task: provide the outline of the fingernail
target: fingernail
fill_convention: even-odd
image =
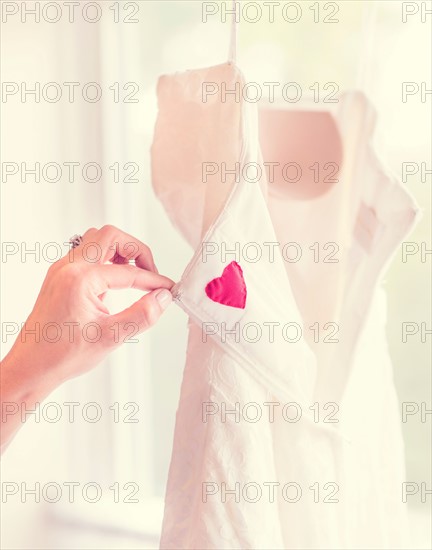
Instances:
[[[172,297],[171,292],[165,289],[163,289],[158,292],[155,296],[161,308],[164,310],[169,306],[172,301]]]

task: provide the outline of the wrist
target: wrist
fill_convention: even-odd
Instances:
[[[1,363],[0,378],[1,376],[1,402],[7,401],[17,403],[36,403],[44,400],[61,382],[57,378],[53,370],[43,361],[38,361],[39,349],[34,349],[34,345],[27,344],[16,343]]]

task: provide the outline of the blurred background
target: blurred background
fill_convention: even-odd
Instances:
[[[57,3],[61,11],[45,2],[2,2],[1,72],[2,82],[2,216],[1,235],[3,243],[18,243],[19,253],[2,257],[2,323],[23,323],[33,305],[51,260],[64,255],[69,236],[110,223],[146,242],[152,248],[160,272],[177,281],[193,252],[172,227],[152,191],[149,154],[157,112],[156,87],[159,75],[216,64],[227,61],[231,16],[222,17],[222,2],[209,2],[217,12],[204,22],[202,1],[157,1],[107,2],[80,2],[72,21],[64,2]],[[95,371],[60,388],[47,402],[78,402],[74,423],[68,420],[67,411],[54,423],[55,411],[46,409],[39,420],[30,417],[2,459],[2,482],[39,484],[79,482],[78,496],[86,482],[98,483],[103,496],[93,504],[80,497],[69,503],[66,488],[58,503],[36,502],[32,494],[10,496],[2,505],[2,548],[11,549],[157,548],[186,343],[187,319],[181,310],[173,306],[153,330],[125,345]],[[408,240],[430,250],[430,209],[431,175],[422,174],[421,163],[431,170],[431,95],[421,96],[422,83],[431,90],[431,15],[421,12],[432,8],[432,2],[354,1],[332,2],[297,2],[302,12],[297,22],[287,23],[276,8],[274,23],[265,15],[254,23],[242,18],[239,28],[238,64],[251,82],[298,82],[306,92],[314,83],[336,82],[341,92],[360,87],[370,98],[379,113],[374,143],[391,171],[401,180],[420,206],[423,216]],[[388,292],[388,336],[400,401],[431,404],[430,335],[423,343],[419,334],[402,342],[402,322],[426,323],[430,329],[430,258],[416,254],[403,261],[401,246],[394,257],[383,283]],[[431,453],[431,424],[417,416],[402,425],[406,444],[407,480],[430,485]],[[430,496],[426,504],[415,498],[410,503],[414,548],[429,548]],[[56,102],[21,93],[39,84],[58,83],[63,96]],[[88,403],[98,403],[102,411],[101,419],[92,423],[82,417]],[[58,181],[52,175],[44,178],[43,166],[55,162],[64,168]],[[402,82],[417,83],[420,92],[402,101]],[[111,302],[118,310],[137,298],[132,290]],[[93,98],[96,88],[86,87],[86,83],[97,82],[103,94],[99,102],[84,101],[82,92]],[[22,170],[40,163],[41,181]],[[2,333],[2,358],[14,341]],[[67,83],[76,83],[74,101],[69,101]],[[74,177],[70,178],[64,163],[77,163]],[[17,163],[18,173],[10,175],[4,163]],[[28,12],[39,4],[40,22]],[[419,168],[408,176],[405,162]],[[49,98],[55,97],[56,86],[46,89]],[[19,87],[16,94],[4,94]]]

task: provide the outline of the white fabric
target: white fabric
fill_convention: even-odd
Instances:
[[[401,484],[404,479],[403,448],[391,367],[385,339],[385,293],[376,285],[391,255],[414,221],[416,210],[411,199],[385,171],[370,146],[375,114],[366,98],[357,92],[346,94],[331,116],[343,147],[343,165],[339,183],[311,201],[282,195],[276,186],[239,181],[216,187],[198,180],[200,159],[215,160],[214,150],[223,160],[228,152],[241,163],[262,162],[258,121],[252,103],[202,103],[200,93],[203,81],[246,82],[236,66],[226,65],[161,78],[158,89],[160,109],[152,151],[154,187],[177,227],[194,246],[202,240],[182,278],[173,291],[177,302],[190,316],[190,334],[167,490],[161,549],[407,548],[405,508],[401,501]],[[340,243],[338,264],[316,263],[309,258],[297,263],[285,262],[278,247],[272,260],[265,254],[255,263],[219,254],[222,246],[231,249],[254,241],[267,251],[265,243],[300,242],[304,251],[316,241]],[[241,264],[248,291],[246,310],[232,308],[210,301],[203,289],[233,258]],[[339,326],[339,343],[314,343],[308,326],[335,320]],[[303,336],[297,343],[288,343],[276,327],[273,342],[265,330],[265,322],[301,325]],[[284,404],[295,402],[303,414],[298,422],[290,422],[280,414]],[[338,423],[322,423],[323,403],[336,402]],[[263,331],[261,339],[253,344],[241,331],[249,323],[256,323]],[[254,402],[262,417],[256,423],[246,419],[243,406]],[[321,420],[316,422],[310,407],[319,401]],[[215,329],[212,338],[205,339],[202,323]],[[219,253],[206,255],[209,242],[218,247]],[[302,495],[297,502],[287,502],[299,487]],[[222,415],[222,409],[235,410],[237,405],[243,413]],[[269,403],[274,403],[274,419],[269,421]],[[190,182],[185,176],[191,163],[194,167]],[[224,485],[233,492],[223,499]],[[238,328],[240,335],[224,333]],[[284,494],[283,486],[296,483]],[[193,112],[190,128],[184,125]],[[214,131],[218,124],[225,132]],[[267,137],[260,135],[261,146]],[[260,498],[252,503],[258,490]]]

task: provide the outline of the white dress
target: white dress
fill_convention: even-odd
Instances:
[[[222,102],[217,94],[202,101],[202,84],[208,82],[231,89],[246,82],[236,65],[227,64],[162,77],[158,86],[159,112],[152,149],[153,186],[172,221],[196,251],[180,282],[173,289],[176,301],[190,317],[190,333],[167,489],[161,548],[172,549],[351,549],[408,548],[405,505],[401,501],[404,461],[397,399],[385,335],[386,295],[378,285],[389,260],[414,223],[418,211],[412,199],[384,169],[371,145],[376,112],[361,92],[347,92],[328,114],[304,108],[290,112],[271,107],[257,113],[254,105],[232,95]],[[298,183],[268,171],[263,163],[296,160],[305,176]],[[255,184],[242,166],[262,167],[262,175]],[[222,163],[231,170],[238,162],[240,171],[223,174]],[[309,162],[316,158],[317,166],[308,173]],[[316,168],[333,177],[317,176]]]

